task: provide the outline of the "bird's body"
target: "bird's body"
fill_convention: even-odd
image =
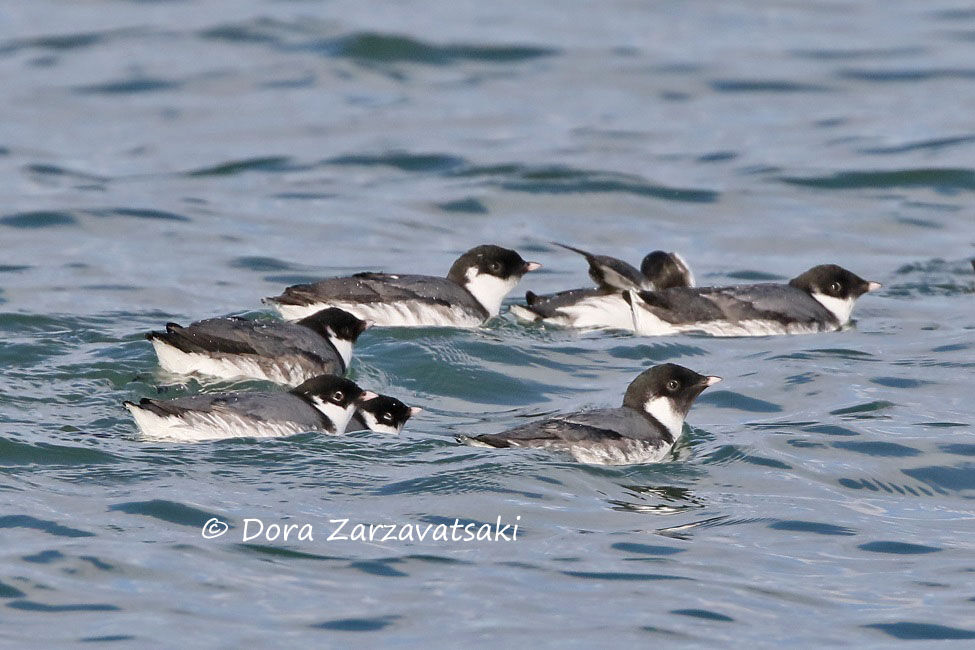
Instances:
[[[524,447],[564,451],[580,462],[613,465],[657,462],[665,458],[682,432],[685,417],[698,394],[721,378],[701,375],[676,364],[663,364],[642,372],[628,387],[621,407],[566,414],[514,428],[500,433],[458,438],[461,442],[474,446],[501,448]]]
[[[249,320],[237,317],[205,319],[185,327],[175,323],[168,323],[165,332],[152,332],[146,336],[153,345],[161,366],[171,372],[183,374],[199,373],[227,379],[244,378],[261,379],[294,386],[322,374],[344,374],[351,358],[353,343],[369,324],[336,308],[318,312],[296,323],[265,320]]]
[[[191,395],[168,400],[143,398],[138,404],[128,401],[124,403],[144,435],[153,439],[177,441],[198,441],[237,437],[280,437],[302,432],[320,431],[332,435],[342,435],[358,403],[376,396],[363,390],[350,380],[326,374],[308,381],[289,392],[241,392]]]
[[[524,261],[515,251],[495,246],[479,246],[462,255],[454,264],[446,277],[369,272],[288,287],[282,295],[264,300],[279,311],[284,318],[292,320],[326,307],[336,307],[382,326],[414,327],[429,326],[476,327],[499,313],[502,301],[525,273],[539,267],[537,263]]]
[[[655,291],[627,292],[625,297],[632,307],[633,329],[637,334],[651,336],[691,332],[697,332],[718,336],[753,336],[808,333],[839,330],[849,322],[856,299],[864,293],[878,289],[880,283],[868,282],[836,265],[821,265],[813,268],[786,284],[769,283],[723,287],[676,288]]]

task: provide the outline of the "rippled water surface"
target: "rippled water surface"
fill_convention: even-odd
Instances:
[[[20,647],[94,640],[124,646],[396,644],[407,647],[464,639],[483,645],[646,645],[663,643],[891,646],[906,640],[975,639],[973,368],[975,364],[975,214],[975,11],[962,2],[464,2],[35,2],[0,6],[0,440],[1,638]],[[458,254],[476,243],[498,242],[546,265],[519,288],[549,291],[588,284],[582,259],[548,244],[556,239],[635,261],[654,248],[681,251],[703,285],[786,279],[817,263],[836,262],[886,287],[858,302],[855,329],[833,334],[758,339],[661,338],[525,327],[504,316],[479,330],[370,330],[361,337],[351,373],[359,383],[425,408],[398,439],[367,433],[179,445],[142,442],[120,402],[137,397],[264,386],[199,383],[160,373],[143,333],[168,321],[261,311],[260,299],[296,282],[366,269],[443,274]],[[641,368],[671,360],[726,379],[699,399],[672,459],[654,466],[584,467],[554,454],[458,448],[453,435],[494,432],[555,411],[616,404]],[[491,523],[520,526],[514,542],[327,541],[335,518],[366,524]],[[242,540],[246,519],[314,526],[314,539]],[[233,526],[222,538],[203,539],[200,526],[214,516]]]

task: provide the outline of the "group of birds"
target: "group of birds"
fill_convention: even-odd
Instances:
[[[124,403],[145,435],[157,439],[192,441],[240,436],[267,437],[314,431],[335,435],[359,429],[398,435],[409,418],[422,411],[393,397],[372,393],[345,377],[356,340],[368,327],[476,327],[499,315],[504,298],[524,276],[542,265],[524,260],[515,250],[484,244],[467,251],[456,260],[445,277],[367,272],[288,287],[281,295],[265,299],[285,320],[213,318],[183,326],[168,322],[166,331],[147,334],[162,367],[172,373],[208,375],[228,379],[253,378],[291,386],[290,391],[216,393]],[[691,269],[679,254],[655,251],[645,256],[639,269],[619,259],[557,244],[586,258],[595,286],[540,296],[528,290],[524,303],[510,307],[517,319],[565,327],[626,329],[642,336],[697,332],[718,336],[745,336],[836,331],[849,322],[856,299],[881,287],[833,264],[815,266],[784,284],[768,283],[719,287],[695,287]],[[584,463],[621,464],[657,462],[667,455],[682,431],[684,420],[697,395],[720,380],[668,362],[645,370],[629,384],[621,407],[566,414],[494,434],[456,437],[460,443],[493,448],[522,447],[562,450]]]

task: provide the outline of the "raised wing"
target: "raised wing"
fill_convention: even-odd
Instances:
[[[555,242],[551,243],[584,256],[589,264],[589,276],[597,285],[601,289],[609,291],[639,290],[645,287],[646,279],[640,271],[626,262],[614,257],[603,255],[595,255],[578,248]]]

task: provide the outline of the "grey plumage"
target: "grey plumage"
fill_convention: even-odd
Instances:
[[[282,295],[268,300],[283,305],[308,305],[327,300],[333,300],[345,303],[389,303],[414,301],[447,307],[455,305],[486,318],[488,314],[485,308],[462,286],[446,278],[422,275],[377,273],[366,272],[347,277],[330,278],[313,283],[288,287]]]
[[[537,263],[525,261],[516,251],[492,245],[482,245],[469,250],[456,260],[445,277],[437,277],[411,274],[359,273],[349,277],[331,278],[312,283],[288,287],[280,296],[267,298],[265,302],[272,305],[287,319],[295,319],[307,314],[309,310],[328,306],[339,307],[383,326],[450,326],[473,327],[498,314],[504,297],[525,273],[540,267]]]
[[[577,253],[585,257],[589,265],[589,276],[599,288],[608,291],[616,291],[648,289],[648,281],[641,271],[624,261],[614,257],[605,255],[596,255],[575,247],[553,241],[553,244]]]
[[[302,431],[321,431],[336,435],[343,434],[357,404],[377,396],[362,389],[349,379],[332,375],[323,375],[309,380],[288,392],[239,392],[185,396],[169,400],[143,398],[137,403],[127,401],[123,403],[145,435],[159,439],[194,441],[243,436],[263,437],[291,435]]]
[[[331,432],[335,431],[334,425],[328,418],[305,399],[289,392],[237,392],[220,394],[203,394],[179,397],[169,400],[142,399],[138,405],[158,415],[182,417],[192,413],[201,414],[217,414],[232,411],[244,418],[266,423],[283,422],[294,423],[306,431],[325,430]]]
[[[620,408],[610,408],[567,414],[524,425],[499,433],[471,437],[459,436],[458,441],[469,445],[502,448],[514,447],[547,448],[566,451],[581,462],[608,464],[625,464],[658,461],[664,457],[681,433],[684,419],[694,400],[704,389],[718,381],[718,377],[704,376],[679,365],[669,363],[655,366],[638,375],[629,385]]]
[[[658,291],[628,292],[625,297],[633,309],[634,330],[641,334],[668,334],[677,332],[700,331],[722,336],[745,335],[790,334],[838,330],[848,322],[855,302],[862,294],[881,288],[879,283],[867,281],[838,265],[818,265],[794,278],[787,284],[770,283],[721,287],[687,288],[672,288]]]
[[[751,320],[767,320],[782,323],[821,324],[825,327],[837,327],[837,318],[807,292],[788,285],[778,284],[755,284],[726,287],[673,288],[664,290],[638,293],[645,307],[655,315],[669,323],[682,324],[720,320],[735,322]]]
[[[663,444],[673,444],[673,437],[664,428],[650,420],[643,414],[631,408],[605,408],[559,416],[545,421],[527,424],[498,434],[479,436],[478,440],[498,447],[521,446],[533,446],[538,443],[559,441],[563,443],[592,442],[612,442],[625,438],[643,441],[657,447]]]
[[[340,309],[331,308],[322,310],[295,323],[265,320],[249,320],[237,317],[205,319],[184,327],[176,323],[168,323],[165,332],[151,332],[146,336],[152,342],[162,366],[172,372],[209,374],[224,378],[247,377],[294,385],[321,374],[344,374],[354,342],[369,324]]]

